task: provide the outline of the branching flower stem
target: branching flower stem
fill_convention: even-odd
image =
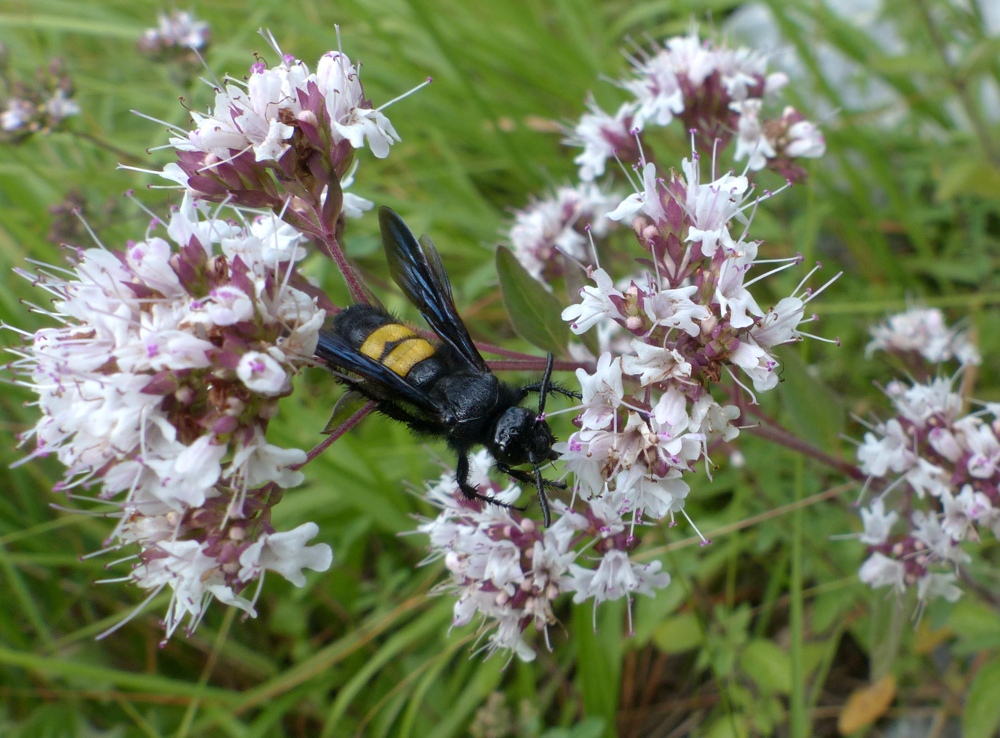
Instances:
[[[852,479],[864,482],[866,475],[854,464],[831,456],[797,435],[786,429],[765,413],[757,406],[748,405],[741,407],[744,417],[748,414],[752,415],[762,422],[745,429],[759,437],[778,444],[819,462]]]

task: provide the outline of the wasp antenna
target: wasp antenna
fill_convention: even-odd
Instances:
[[[549,390],[554,360],[553,355],[550,351],[547,355],[546,367],[539,390],[539,418],[544,417],[544,409],[547,395]]]
[[[551,519],[550,510],[546,494],[544,490],[545,482],[539,465],[533,454],[529,458],[531,464],[532,464],[535,476],[538,497],[543,516],[543,524],[547,529],[550,525]]]

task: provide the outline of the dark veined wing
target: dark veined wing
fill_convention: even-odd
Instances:
[[[428,239],[418,242],[400,216],[388,207],[380,207],[379,214],[382,240],[392,278],[413,305],[417,307],[431,328],[469,367],[479,372],[491,371],[475,346],[455,306],[450,283],[439,254]]]
[[[381,363],[361,353],[340,335],[327,330],[321,330],[319,336],[315,356],[328,364],[331,368],[340,369],[358,375],[370,387],[384,389],[384,393],[376,393],[379,400],[403,401],[413,406],[433,421],[447,423],[454,419],[443,416],[441,403],[435,403],[425,392],[411,384]]]

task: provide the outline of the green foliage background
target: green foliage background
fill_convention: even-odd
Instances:
[[[450,631],[451,600],[427,595],[442,575],[441,565],[417,567],[425,552],[420,537],[401,537],[427,509],[407,490],[438,474],[448,454],[372,417],[307,468],[308,484],[287,494],[273,516],[279,529],[314,520],[335,552],[335,565],[299,590],[273,576],[266,584],[257,619],[244,622],[215,605],[195,635],[158,647],[164,596],[112,637],[93,640],[141,601],[138,590],[92,581],[123,573],[82,555],[100,548],[112,521],[53,510],[51,487],[62,471],[51,459],[8,470],[0,505],[0,736],[506,736],[830,735],[849,692],[891,671],[900,685],[896,714],[965,720],[966,735],[990,735],[999,715],[996,545],[988,540],[970,570],[967,596],[956,606],[934,606],[914,629],[911,603],[898,603],[857,583],[861,546],[829,537],[856,530],[855,488],[829,469],[744,434],[738,444],[747,464],[736,468],[719,451],[716,478],[692,490],[688,509],[703,531],[722,530],[708,548],[686,545],[686,526],[649,532],[643,558],[661,557],[675,581],[658,599],[636,602],[631,636],[624,607],[563,607],[548,651],[531,665],[470,655],[472,630]],[[784,40],[803,59],[804,77],[789,87],[791,99],[808,115],[825,104],[828,155],[813,164],[808,182],[765,204],[751,231],[776,255],[802,254],[847,274],[812,307],[823,316],[817,331],[842,338],[840,348],[811,342],[784,350],[786,380],[767,406],[793,433],[848,461],[862,428],[849,419],[882,407],[872,381],[892,378],[884,365],[860,361],[868,323],[916,298],[970,320],[985,358],[975,395],[996,401],[1000,286],[997,279],[1000,141],[996,120],[983,112],[979,83],[1000,74],[997,39],[987,37],[978,14],[942,0],[908,0],[891,6],[903,47],[891,51],[817,2],[770,0]],[[362,62],[365,91],[379,105],[431,76],[431,87],[394,105],[388,113],[403,140],[383,162],[363,155],[354,192],[399,210],[416,232],[432,234],[448,265],[463,314],[477,337],[529,351],[512,333],[499,297],[492,252],[511,209],[573,176],[572,154],[552,125],[576,119],[590,90],[609,108],[620,99],[607,81],[625,70],[624,42],[684,33],[696,19],[708,34],[740,5],[729,1],[516,0],[508,3],[469,3],[464,0],[213,0],[193,9],[214,28],[208,63],[214,73],[243,77],[255,52],[273,58],[256,29],[271,28],[283,49],[311,64],[338,43],[334,23],[340,23],[345,53]],[[154,178],[116,170],[117,162],[155,168],[169,161],[164,129],[129,110],[186,127],[187,113],[212,104],[211,88],[139,56],[133,44],[160,7],[130,0],[7,0],[0,9],[0,33],[11,72],[24,77],[59,55],[76,82],[83,113],[66,131],[0,150],[0,271],[63,257],[46,236],[55,219],[49,210],[74,190],[82,196],[89,222],[109,248],[143,237],[149,217],[119,195],[130,187],[153,212],[164,213],[177,194],[142,188]],[[273,429],[278,446],[312,447],[340,390],[318,370],[285,403]],[[859,63],[863,82],[883,83],[902,101],[891,126],[844,100],[842,86],[824,77],[816,55],[821,42]],[[13,435],[35,421],[27,391],[7,385],[2,392],[1,464],[20,459]],[[378,290],[390,296],[372,217],[350,226],[347,246]],[[45,296],[13,277],[0,295],[0,319],[27,331],[47,324],[21,301],[42,304]],[[336,273],[316,260],[310,272],[343,299]],[[774,301],[792,290],[802,271],[781,276]],[[397,295],[389,306],[407,313]]]

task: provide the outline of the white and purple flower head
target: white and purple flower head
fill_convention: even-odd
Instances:
[[[136,562],[127,579],[154,593],[169,587],[173,593],[165,627],[168,638],[186,615],[193,630],[212,598],[251,612],[253,604],[238,594],[270,568],[301,584],[301,568],[327,569],[332,558],[328,545],[306,547],[304,541],[317,535],[313,523],[284,534],[271,527],[267,486],[290,487],[301,483],[305,452],[273,446],[266,438],[267,421],[275,414],[277,400],[291,391],[291,377],[310,362],[326,312],[296,272],[295,262],[303,257],[299,235],[259,222],[239,224],[207,216],[204,208],[186,199],[159,236],[156,222],[145,239],[117,252],[99,248],[74,251],[69,270],[41,269],[25,276],[54,296],[49,312],[60,325],[29,335],[11,366],[38,395],[39,421],[21,440],[35,443],[29,458],[54,454],[67,467],[61,490],[99,486],[99,499],[112,507],[119,522],[109,539],[109,548],[137,547]]]

